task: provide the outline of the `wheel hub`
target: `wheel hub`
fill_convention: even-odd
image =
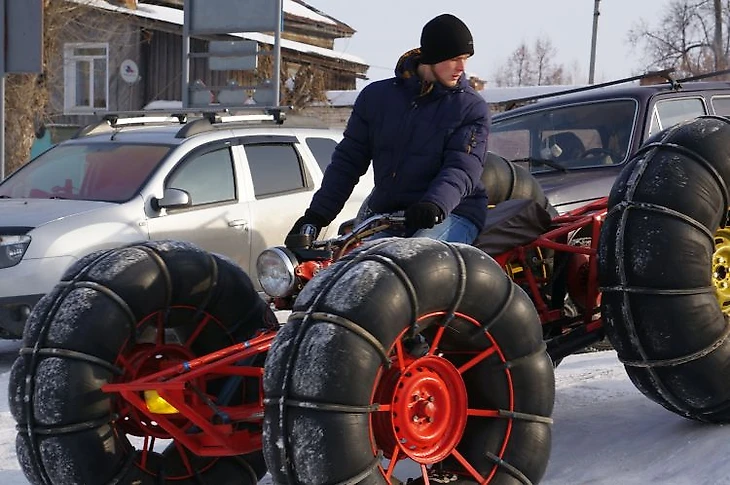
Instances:
[[[390,394],[391,413],[385,413],[390,421],[389,428],[392,438],[387,439],[394,446],[398,446],[408,457],[421,464],[431,464],[441,461],[451,453],[461,439],[467,418],[467,391],[460,373],[449,361],[441,357],[430,355],[414,360],[399,375],[387,380],[392,386]],[[385,430],[382,422],[376,429]]]
[[[712,259],[712,281],[715,288],[716,297],[723,313],[730,315],[730,230],[726,229],[721,229],[716,232],[714,239],[715,243],[715,249]]]
[[[124,356],[124,373],[118,381],[125,382],[130,382],[143,377],[195,358],[190,350],[179,345],[170,344],[164,345],[143,344],[133,347],[132,351]],[[128,434],[139,436],[151,436],[164,439],[172,438],[164,430],[133,406],[124,400],[119,400],[117,404],[119,408],[118,412],[123,418],[120,424]],[[180,415],[168,415],[168,419],[177,420],[185,419]]]

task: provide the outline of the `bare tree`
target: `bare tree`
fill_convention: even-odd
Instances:
[[[554,59],[557,51],[548,37],[539,37],[531,48],[523,42],[514,50],[505,63],[499,67],[495,79],[495,85],[500,86],[520,86],[554,84],[560,84],[573,82],[569,72],[562,64],[555,64]]]
[[[725,69],[728,65],[728,30],[730,26],[730,1],[714,0],[672,0],[657,23],[658,27],[652,27],[644,19],[635,25],[629,33],[629,40],[633,46],[643,49],[645,62],[649,67],[658,69],[675,68],[680,75],[692,75]]]
[[[535,63],[535,73],[537,85],[541,85],[545,83],[549,77],[554,76],[555,72],[551,65],[556,51],[552,44],[548,38],[541,37],[537,39],[535,43],[533,56]]]

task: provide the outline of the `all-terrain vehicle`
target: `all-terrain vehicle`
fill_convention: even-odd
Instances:
[[[395,215],[375,215],[327,241],[315,242],[305,233],[293,250],[278,246],[263,252],[257,263],[259,280],[278,308],[291,308],[287,323],[279,324],[247,275],[230,260],[187,243],[152,241],[91,254],[74,265],[31,313],[9,383],[10,410],[18,424],[17,452],[23,471],[32,484],[254,484],[268,471],[276,484],[385,484],[414,479],[414,483],[495,484],[539,483],[550,455],[555,362],[608,335],[635,386],[645,395],[671,411],[696,421],[730,423],[728,294],[730,238],[725,228],[730,204],[730,120],[707,115],[663,131],[637,151],[617,178],[609,197],[553,217],[537,184],[516,170],[505,201],[494,200],[489,224],[474,246],[422,239],[366,238],[400,219]]]

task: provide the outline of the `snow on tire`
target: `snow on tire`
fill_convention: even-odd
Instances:
[[[233,263],[187,243],[165,241],[144,243],[91,254],[70,268],[55,289],[41,300],[28,318],[20,354],[13,366],[9,382],[9,406],[18,426],[16,446],[21,468],[30,482],[39,485],[132,485],[172,483],[182,485],[254,484],[266,471],[261,452],[236,457],[214,458],[193,455],[173,440],[161,454],[146,445],[136,450],[128,436],[153,438],[164,435],[161,429],[138,414],[117,395],[103,393],[101,387],[106,383],[123,381],[134,373],[148,371],[161,360],[202,355],[246,339],[274,317],[254,289],[248,276]],[[178,344],[167,341],[169,333],[176,335]]]
[[[539,318],[528,295],[510,280],[495,261],[474,247],[419,238],[405,239],[392,238],[368,243],[317,275],[300,293],[288,322],[275,337],[264,367],[264,456],[275,482],[309,484],[335,483],[388,484],[396,462],[408,459],[421,465],[419,482],[427,472],[433,482],[437,476],[459,483],[537,483],[543,475],[549,458],[554,388],[554,372],[543,341]]]
[[[602,289],[602,312],[608,336],[633,383],[642,393],[671,411],[688,418],[710,422],[730,422],[730,339],[728,283],[730,274],[730,244],[724,235],[729,206],[730,164],[730,122],[727,118],[706,116],[679,124],[654,137],[633,157],[615,182],[609,198],[609,211],[601,232],[599,248],[599,276]]]

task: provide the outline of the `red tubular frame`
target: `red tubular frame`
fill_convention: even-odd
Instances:
[[[268,352],[277,331],[272,329],[261,333],[252,339],[182,363],[171,364],[162,370],[129,382],[111,383],[102,386],[102,392],[117,394],[167,435],[154,437],[172,438],[198,456],[216,457],[240,455],[260,450],[262,446],[262,432],[233,426],[232,422],[250,422],[259,425],[263,418],[263,367],[235,365],[241,360]],[[607,198],[603,198],[553,219],[551,229],[532,242],[513,249],[496,257],[496,261],[505,269],[510,264],[519,264],[524,269],[519,281],[530,293],[543,324],[554,322],[563,317],[562,309],[550,309],[541,294],[540,287],[547,282],[543,277],[535,274],[528,262],[532,256],[529,252],[539,247],[565,253],[586,254],[589,259],[589,274],[586,301],[595,301],[599,295],[597,276],[597,248],[600,229],[607,211]],[[256,378],[259,382],[259,397],[257,402],[233,406],[218,406],[199,391],[194,380],[239,376]],[[579,325],[561,328],[562,337],[580,328],[583,332],[594,332],[602,329],[602,321],[594,309],[587,309]],[[180,412],[176,414],[160,414],[150,411],[142,395],[144,390],[153,390]],[[560,242],[576,231],[587,227],[591,228],[591,246],[585,247]],[[221,423],[214,422],[217,415],[227,417]],[[199,432],[188,433],[192,427],[198,428]]]
[[[524,270],[524,280],[543,324],[553,322],[562,316],[562,309],[549,309],[540,291],[540,285],[546,282],[535,275],[528,262],[530,257],[528,251],[540,248],[551,249],[557,252],[588,255],[589,261],[589,274],[586,301],[596,301],[600,293],[597,278],[597,253],[598,241],[601,227],[606,215],[608,198],[604,197],[552,219],[551,229],[540,236],[532,242],[496,256],[495,260],[505,269],[510,263],[519,263]],[[562,239],[566,240],[570,234],[587,227],[591,227],[591,245],[587,247],[574,245],[557,241]],[[602,328],[602,321],[600,317],[595,317],[593,311],[586,311],[583,316],[583,323],[586,327],[586,331],[592,332]]]
[[[262,446],[261,433],[255,433],[245,429],[236,429],[228,422],[213,424],[214,408],[192,393],[193,381],[202,377],[244,376],[259,378],[259,399],[257,403],[215,408],[227,415],[230,421],[260,423],[263,417],[262,367],[234,365],[239,361],[268,351],[277,332],[271,329],[250,340],[227,347],[217,351],[129,382],[104,384],[101,391],[108,393],[117,393],[151,421],[155,423],[186,448],[197,455],[214,457],[240,455],[260,450]],[[149,410],[142,395],[144,390],[153,390],[181,413],[178,414],[157,414]],[[191,434],[187,432],[191,425],[198,427],[200,432]]]

